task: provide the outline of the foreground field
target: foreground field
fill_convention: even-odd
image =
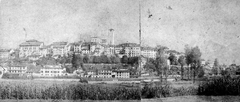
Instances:
[[[0,99],[17,99],[21,100],[28,99],[36,99],[47,100],[51,99],[62,100],[140,100],[141,98],[141,90],[139,86],[134,84],[132,85],[110,84],[85,84],[77,82],[68,82],[68,83],[60,81],[56,81],[56,83],[52,82],[36,81],[32,81],[26,80],[21,82],[19,81],[4,81],[0,82]]]

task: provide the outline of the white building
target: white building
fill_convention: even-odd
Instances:
[[[127,70],[115,70],[114,72],[113,70],[112,77],[115,78],[130,78],[130,72]]]
[[[63,55],[67,54],[68,50],[69,52],[69,47],[67,47],[67,44],[69,43],[65,42],[55,42],[50,45],[53,53],[53,56],[65,56]]]
[[[120,44],[116,46],[115,51],[117,54],[120,54],[123,49],[124,51],[123,50],[124,54],[128,56],[129,57],[141,56],[140,55],[140,50],[141,52],[140,45],[139,44],[133,43],[122,43],[124,44]]]
[[[66,69],[61,67],[60,65],[45,65],[41,70],[40,68],[40,73],[42,77],[51,77],[64,76],[65,74]]]
[[[141,55],[148,58],[156,58],[156,55],[157,53],[155,49],[150,47],[142,47],[141,51]]]
[[[40,48],[45,44],[42,42],[40,42],[36,40],[29,40],[25,42],[24,42],[19,45],[19,51],[20,49],[19,57],[26,57],[30,55],[40,55]]]
[[[8,66],[8,70],[7,71],[12,74],[23,74],[27,72],[27,66],[22,64],[13,64]]]

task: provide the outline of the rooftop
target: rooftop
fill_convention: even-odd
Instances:
[[[27,41],[20,44],[19,46],[39,46],[44,43],[42,42],[40,42],[36,40],[27,40]]]
[[[135,43],[123,43],[116,46],[117,47],[140,47],[140,45]]]

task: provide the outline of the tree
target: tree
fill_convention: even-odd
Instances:
[[[128,64],[132,65],[130,66],[138,65],[139,61],[139,57],[129,57],[128,60]]]
[[[128,63],[128,58],[125,54],[121,59],[121,63],[126,64]]]
[[[100,62],[100,57],[96,56],[93,56],[93,63],[100,63],[101,61]]]
[[[198,71],[198,75],[197,73],[198,78],[202,78],[203,77],[205,73],[203,67],[204,66],[201,66]]]
[[[151,59],[148,59],[145,65],[144,66],[144,67],[146,70],[155,72],[157,70],[156,65],[156,61],[154,59],[150,58]]]
[[[197,45],[196,47],[192,48],[186,47],[185,52],[186,60],[187,64],[191,66],[191,72],[193,72],[193,82],[195,82],[195,80],[196,72],[201,65],[200,61],[201,59],[201,53],[199,48],[198,47]]]
[[[164,54],[165,53],[165,49],[167,49],[167,47],[161,46],[157,46],[157,52],[156,63],[156,67],[157,69],[156,70],[159,75],[160,73],[160,78],[162,83],[163,71],[166,72],[168,72],[164,69],[167,69],[167,59]],[[167,76],[167,73],[165,73],[165,76]]]
[[[106,56],[108,55],[101,55],[100,58],[100,62],[103,63],[110,63],[111,62],[110,59]]]
[[[90,59],[88,55],[85,55],[83,58],[83,62],[85,63],[89,63]]]
[[[217,57],[214,61],[214,64],[213,69],[215,70],[214,73],[215,75],[219,74],[219,63]]]
[[[184,71],[183,67],[186,63],[185,58],[184,56],[180,56],[178,60],[178,62],[181,66],[181,78],[182,80],[184,75]]]
[[[167,58],[170,60],[170,65],[177,65],[178,64],[177,59],[177,57],[172,53],[169,54],[171,55]]]
[[[74,53],[72,57],[72,65],[74,70],[78,69],[79,67],[83,68],[83,60],[82,56],[78,55],[77,55]]]

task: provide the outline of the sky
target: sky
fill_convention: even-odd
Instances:
[[[183,52],[186,44],[193,46],[199,46],[202,53],[202,58],[213,62],[215,58],[218,58],[220,64],[229,64],[233,63],[240,64],[240,28],[240,0],[0,0],[0,48],[17,48],[20,43],[30,39],[35,39],[42,41],[46,44],[50,44],[57,41],[65,41],[72,42],[90,38],[96,36],[104,38],[109,38],[110,34],[109,29],[114,29],[115,39],[116,44],[120,43],[131,42],[138,43],[139,18],[139,2],[141,6],[142,38],[142,44],[150,46],[162,45],[178,51]]]

